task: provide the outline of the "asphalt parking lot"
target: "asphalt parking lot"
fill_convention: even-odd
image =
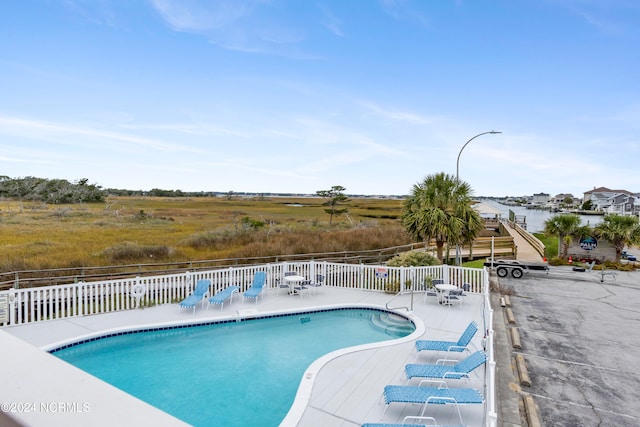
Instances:
[[[599,272],[574,272],[571,267],[551,267],[549,273],[531,272],[518,279],[507,277],[498,279],[502,293],[509,294],[515,321],[514,327],[518,330],[522,345],[521,349],[512,349],[512,356],[519,354],[524,356],[532,386],[515,386],[516,392],[533,395],[543,426],[640,426],[640,272],[618,272],[617,277],[605,276],[603,283]]]

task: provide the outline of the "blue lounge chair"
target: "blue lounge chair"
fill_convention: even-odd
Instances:
[[[266,279],[266,272],[259,271],[255,273],[251,286],[243,293],[244,298],[254,299],[257,305],[258,298],[262,293]]]
[[[461,415],[459,405],[476,404],[483,404],[484,400],[483,396],[478,390],[471,388],[455,388],[419,386],[405,386],[389,385],[384,388],[385,413],[391,403],[411,403],[424,405],[421,415],[424,414],[427,405],[432,404],[437,404],[442,405],[451,404],[455,405],[461,424],[463,424]]]
[[[180,308],[193,308],[193,312],[195,313],[195,309],[197,304],[202,301],[203,305],[205,297],[209,294],[210,280],[206,279],[200,279],[197,283],[195,289],[192,294],[179,303]]]
[[[480,404],[484,403],[484,398],[478,390],[471,388],[455,388],[439,387],[417,386],[389,385],[384,387],[384,397],[386,406],[392,403],[443,404],[455,403],[459,405],[464,404]]]
[[[416,377],[422,378],[443,379],[460,379],[464,378],[468,379],[471,372],[486,362],[486,354],[482,351],[478,351],[452,366],[441,364],[407,364],[405,367],[405,373],[408,380]]]
[[[475,321],[470,323],[457,342],[449,341],[421,340],[417,340],[415,345],[418,352],[425,351],[435,351],[458,352],[462,352],[466,351],[471,340],[478,330],[478,326]]]
[[[216,294],[208,300],[209,305],[214,304],[219,304],[222,311],[222,309],[224,304],[227,300],[231,300],[232,303],[233,295],[234,293],[238,293],[240,288],[237,286],[230,286]]]
[[[406,416],[400,424],[396,423],[367,423],[362,425],[362,427],[465,427],[461,424],[458,426],[444,426],[437,423],[436,419],[432,417],[416,416]]]
[[[408,416],[403,419],[401,424],[379,423],[370,423],[362,424],[362,427],[428,427],[465,427],[461,424],[458,426],[449,426],[451,425],[444,426],[438,423],[435,418],[431,417],[422,417]]]

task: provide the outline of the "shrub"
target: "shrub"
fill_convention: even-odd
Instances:
[[[439,261],[434,257],[430,254],[422,250],[417,251],[412,251],[397,255],[386,263],[389,266],[395,267],[422,266],[428,266],[439,265]]]
[[[193,235],[185,239],[182,243],[186,246],[191,247],[195,249],[208,248],[215,248],[221,243],[225,241],[224,236],[220,233],[208,231],[200,234]]]
[[[124,242],[124,243],[104,249],[103,255],[112,261],[119,261],[136,260],[152,258],[159,259],[166,257],[170,254],[170,250],[167,246],[161,245],[152,245],[144,246],[129,242]]]
[[[550,266],[554,266],[567,265],[567,261],[561,258],[556,256],[556,257],[551,258],[547,261]]]

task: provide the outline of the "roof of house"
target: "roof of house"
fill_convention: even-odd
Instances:
[[[584,194],[601,193],[618,193],[631,195],[633,193],[626,190],[613,190],[606,187],[600,187],[587,191],[585,191]]]

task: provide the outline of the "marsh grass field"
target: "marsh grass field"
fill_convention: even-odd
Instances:
[[[399,223],[402,200],[360,198],[351,200],[345,205],[350,212],[334,218],[331,226],[321,198],[305,197],[258,197],[252,198],[228,197],[108,197],[106,203],[92,204],[53,205],[12,200],[0,200],[0,272],[60,268],[210,260],[224,258],[243,258],[292,254],[369,250],[408,244],[412,241]]]

